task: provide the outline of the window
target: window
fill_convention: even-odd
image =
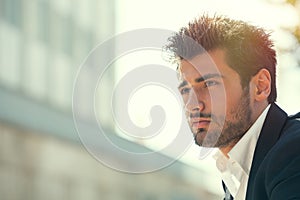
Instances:
[[[42,41],[46,43],[50,42],[49,41],[49,34],[50,12],[50,6],[48,1],[39,1],[38,3],[37,16],[38,24],[37,22],[38,30],[38,38]]]
[[[1,6],[3,10],[3,18],[7,20],[10,23],[18,27],[22,26],[21,25],[22,8],[22,4],[21,0],[0,0],[2,1]]]
[[[20,74],[21,44],[21,40],[20,33],[15,27],[8,23],[4,22],[0,23],[0,44],[1,42],[0,49],[0,76],[1,82],[3,82],[6,86],[16,89],[19,85],[20,78]]]

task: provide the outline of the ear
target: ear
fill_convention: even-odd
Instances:
[[[252,78],[252,81],[251,81],[254,87],[254,99],[259,102],[266,100],[267,100],[270,94],[271,90],[271,76],[268,70],[263,68]]]

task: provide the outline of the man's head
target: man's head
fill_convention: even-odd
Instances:
[[[268,34],[262,29],[248,24],[244,22],[230,19],[225,17],[214,16],[214,17],[203,16],[191,22],[187,27],[182,28],[178,33],[169,38],[169,43],[165,48],[174,54],[174,58],[179,64],[178,71],[180,82],[179,89],[183,98],[189,123],[194,134],[197,143],[202,146],[213,146],[223,148],[233,145],[240,139],[254,122],[268,103],[273,103],[276,99],[275,71],[276,61],[276,52],[272,49],[273,45]],[[226,98],[226,103],[220,100]],[[208,127],[211,131],[207,135]]]
[[[248,24],[242,21],[234,20],[221,16],[210,17],[205,15],[197,19],[196,19],[188,24],[188,26],[181,28],[179,32],[173,36],[169,38],[169,43],[166,47],[167,50],[172,52],[174,56],[174,61],[185,59],[190,59],[202,53],[204,51],[211,51],[215,49],[221,49],[225,51],[226,60],[229,66],[233,69],[240,75],[243,87],[247,86],[252,76],[256,74],[260,69],[264,68],[268,70],[271,76],[272,82],[270,95],[268,99],[269,103],[275,102],[277,97],[275,77],[276,71],[276,53],[273,48],[273,43],[268,36],[271,36],[261,28]],[[191,43],[192,39],[197,45]]]

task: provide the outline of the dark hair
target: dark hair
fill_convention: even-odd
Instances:
[[[271,92],[268,98],[268,102],[274,102],[277,96],[276,87],[276,53],[273,47],[273,42],[269,39],[270,34],[263,29],[238,20],[234,20],[223,16],[215,16],[211,17],[204,15],[190,22],[187,27],[181,28],[179,32],[167,39],[169,43],[165,46],[165,50],[172,54],[171,61],[176,61],[184,59],[191,59],[205,51],[209,51],[217,49],[224,49],[227,63],[230,67],[238,73],[241,78],[241,84],[243,88],[247,87],[252,76],[253,76],[260,70],[264,68],[268,70],[271,75]]]

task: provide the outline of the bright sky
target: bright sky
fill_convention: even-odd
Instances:
[[[270,4],[271,0],[227,0],[192,0],[178,1],[166,0],[162,1],[158,0],[148,1],[142,0],[126,0],[128,1],[119,0],[117,4],[118,8],[117,17],[118,23],[117,28],[117,32],[121,32],[131,30],[137,28],[148,28],[150,27],[172,29],[177,30],[179,26],[184,26],[187,22],[203,13],[214,14],[214,13],[223,14],[233,18],[244,20],[258,24],[268,28],[277,28],[279,24],[287,27],[291,27],[298,23],[297,15],[291,6],[286,4],[281,4],[279,0],[272,0],[272,2],[279,2]]]

